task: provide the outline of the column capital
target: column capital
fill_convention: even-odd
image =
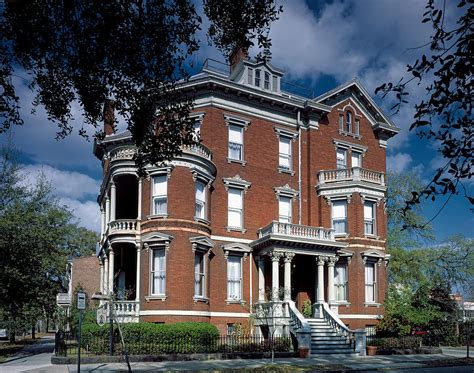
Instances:
[[[318,266],[324,266],[325,261],[326,263],[327,257],[323,256],[322,256],[317,256],[315,259]]]
[[[295,253],[291,252],[286,252],[284,255],[284,262],[287,263],[291,263],[291,262],[295,255]]]
[[[332,257],[332,256],[327,258],[328,266],[333,267],[334,267],[335,263],[338,261],[338,257]]]
[[[272,262],[278,262],[283,255],[283,253],[281,252],[271,251],[273,252],[268,253],[269,257],[270,257]]]

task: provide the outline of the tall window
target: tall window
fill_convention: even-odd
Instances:
[[[152,266],[151,270],[152,274],[151,276],[152,282],[152,295],[165,295],[166,275],[166,265],[165,248],[161,248],[157,249],[152,249]]]
[[[255,72],[255,86],[260,87],[261,75],[261,71],[260,69],[256,69]]]
[[[198,218],[202,219],[206,219],[206,186],[203,182],[197,181],[196,184],[195,208],[195,217]]]
[[[152,195],[153,213],[155,215],[167,215],[167,177],[168,176],[164,175],[153,177],[153,197]]]
[[[361,134],[360,133],[360,120],[356,119],[355,122],[354,134],[357,135]]]
[[[196,142],[200,140],[201,120],[195,120],[194,123],[194,130],[193,137]]]
[[[205,253],[197,251],[195,253],[195,260],[194,264],[195,278],[194,282],[195,296],[198,297],[204,297],[205,295]]]
[[[291,223],[292,219],[292,208],[291,199],[290,197],[280,196],[279,199],[279,222],[286,223]]]
[[[292,160],[291,143],[291,139],[286,137],[280,136],[279,139],[279,167],[286,170],[291,170],[292,166]]]
[[[376,302],[376,280],[375,263],[366,263],[365,266],[365,301],[368,303],[372,303]]]
[[[352,132],[352,113],[348,111],[346,114],[346,128],[345,130],[350,133]]]
[[[341,114],[339,117],[339,127],[340,131],[344,131],[344,115]]]
[[[228,300],[236,301],[240,301],[242,298],[242,290],[241,292],[242,284],[242,277],[241,256],[228,256],[227,263],[227,282],[228,296]]]
[[[344,169],[347,167],[346,164],[346,150],[344,149],[337,149],[336,153],[337,159],[337,169]]]
[[[347,265],[344,263],[337,263],[335,267],[334,279],[335,293],[335,297],[336,301],[347,301],[348,297],[347,296]]]
[[[375,233],[375,203],[370,201],[366,201],[365,203],[364,201],[364,231],[366,235],[374,235]]]
[[[243,197],[241,189],[233,188],[229,188],[228,193],[228,227],[235,228],[239,228],[239,229],[243,228]]]
[[[352,151],[351,158],[351,163],[352,167],[361,167],[362,165],[362,161],[361,163],[362,158],[362,154],[358,152],[354,151]]]
[[[270,88],[270,74],[267,72],[265,72],[264,75],[264,89],[269,90]]]
[[[332,202],[332,225],[335,230],[335,234],[343,234],[347,233],[347,200],[337,200]]]
[[[234,160],[243,161],[243,128],[239,126],[229,125],[229,141],[228,158]]]

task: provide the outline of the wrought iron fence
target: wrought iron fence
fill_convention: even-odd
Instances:
[[[239,336],[227,335],[229,336],[205,337],[200,337],[194,338],[186,336],[182,336],[169,338],[152,339],[140,338],[140,340],[129,341],[125,341],[125,347],[129,355],[181,354],[202,353],[250,353],[254,352],[259,353],[269,352],[273,349],[276,352],[288,352],[292,351],[292,341],[290,337],[278,337],[266,339],[258,336]],[[109,339],[101,336],[93,336],[81,335],[81,356],[88,356],[107,355],[109,352]],[[75,356],[77,353],[77,338],[74,334],[60,331],[56,332],[55,347],[55,356]],[[114,335],[114,354],[119,355],[124,352],[118,335]]]
[[[423,338],[419,336],[409,336],[387,337],[382,337],[373,335],[371,336],[367,336],[367,345],[377,346],[381,349],[412,349],[421,347],[423,344]]]

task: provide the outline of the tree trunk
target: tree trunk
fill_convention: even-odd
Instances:
[[[35,339],[36,336],[35,335],[36,328],[35,327],[35,322],[33,322],[32,325],[31,333],[32,337],[32,339]]]
[[[9,339],[10,343],[15,343],[16,336],[14,331],[12,330],[10,330],[9,333]]]
[[[47,317],[46,320],[46,333],[48,333],[49,329],[49,317]]]

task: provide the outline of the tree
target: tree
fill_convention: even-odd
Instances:
[[[120,0],[92,2],[78,1],[8,0],[0,10],[0,83],[3,92],[0,101],[1,132],[13,125],[22,124],[19,108],[19,101],[11,78],[16,69],[23,69],[31,75],[30,88],[36,92],[35,104],[44,106],[50,120],[58,124],[57,138],[63,138],[73,131],[71,104],[77,101],[84,113],[84,125],[96,128],[102,119],[102,109],[105,102],[111,98],[115,110],[124,117],[137,147],[136,161],[141,171],[146,163],[159,163],[180,153],[180,146],[192,144],[195,140],[193,134],[193,122],[187,117],[193,105],[193,96],[180,89],[180,85],[188,80],[192,54],[200,47],[195,35],[203,23],[196,11],[195,4],[192,0],[142,0],[134,1]],[[268,59],[270,42],[268,31],[270,23],[276,19],[282,8],[276,8],[273,0],[204,0],[204,9],[211,22],[209,38],[220,50],[229,53],[235,45],[246,48],[253,46],[255,36],[258,47],[265,49],[264,55]],[[79,135],[88,136],[84,126],[79,129]],[[99,129],[95,135],[99,140],[105,135]]]
[[[55,308],[55,297],[58,292],[68,290],[63,287],[63,277],[65,276],[67,259],[71,256],[93,253],[98,238],[97,234],[85,231],[72,222],[72,214],[52,197],[50,185],[41,177],[36,185],[29,187],[21,184],[21,169],[15,164],[11,150],[5,150],[1,160],[0,181],[0,190],[7,192],[0,196],[0,269],[0,311],[3,321],[9,329],[11,340],[15,340],[15,331],[24,330],[34,325],[38,319],[46,314],[51,315]]]
[[[400,79],[399,83],[384,83],[376,89],[375,93],[381,92],[383,98],[390,94],[396,94],[397,102],[392,108],[396,113],[402,105],[408,103],[409,94],[408,89],[410,85],[433,79],[427,86],[425,98],[415,105],[415,114],[409,130],[416,130],[419,137],[435,141],[439,147],[439,151],[446,160],[446,164],[438,169],[427,186],[420,191],[414,191],[406,204],[407,209],[420,202],[420,197],[430,198],[434,201],[437,195],[451,195],[461,192],[474,205],[474,197],[470,196],[465,183],[474,175],[473,140],[473,108],[472,93],[474,86],[472,57],[474,53],[473,33],[474,27],[474,5],[472,1],[459,0],[458,5],[459,17],[454,28],[449,29],[445,22],[446,0],[438,2],[441,6],[437,7],[434,0],[428,0],[422,23],[431,23],[433,30],[430,42],[421,48],[429,47],[429,51],[425,53],[411,65],[407,66],[408,77]]]

